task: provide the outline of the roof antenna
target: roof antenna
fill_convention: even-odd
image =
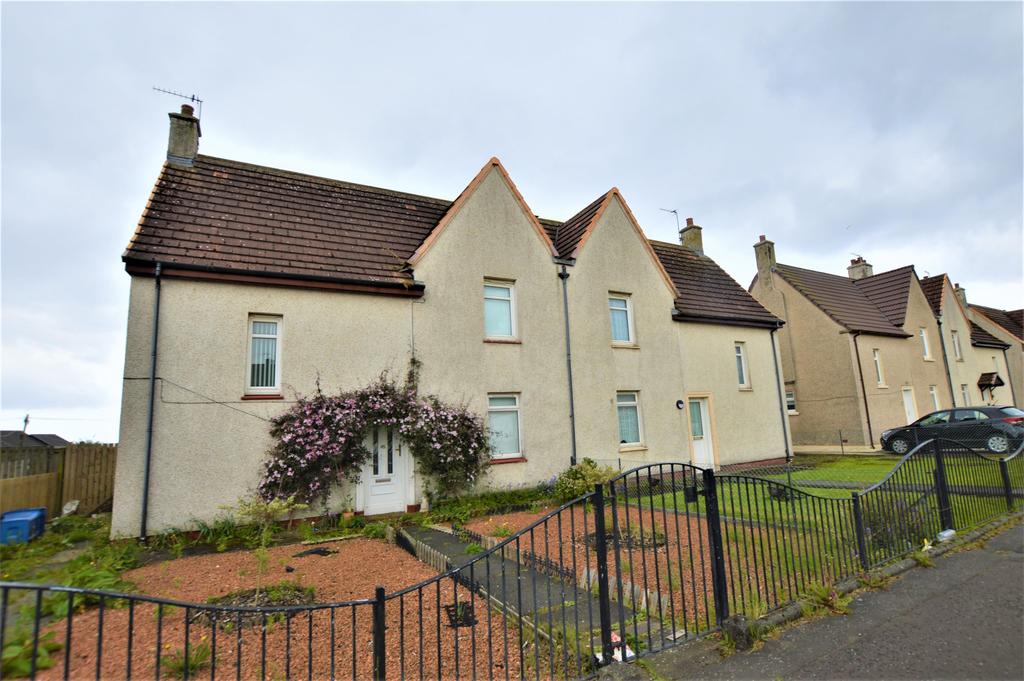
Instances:
[[[674,214],[677,226],[677,232],[680,228],[678,210],[676,209],[669,209],[659,208],[659,210],[669,213]]]
[[[189,100],[194,103],[198,103],[198,118],[202,119],[202,108],[203,100],[199,98],[194,94],[190,95],[186,95],[181,93],[153,86],[152,88],[154,91],[170,95]]]

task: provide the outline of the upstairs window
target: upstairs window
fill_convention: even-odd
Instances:
[[[930,347],[927,333],[927,329],[923,327],[919,329],[919,335],[922,343],[923,359],[931,359]]]
[[[882,363],[879,349],[872,349],[872,355],[876,376],[877,384],[880,388],[885,385],[883,366]]]
[[[642,442],[642,436],[638,396],[638,392],[617,392],[616,401],[619,429],[620,446],[639,446]]]
[[[247,377],[246,392],[252,394],[276,394],[280,392],[280,341],[281,317],[251,316],[249,320],[249,357]]]
[[[508,283],[492,282],[488,281],[484,283],[484,303],[485,337],[492,339],[514,339],[516,335],[514,284]]]
[[[613,343],[631,344],[635,342],[632,307],[630,296],[618,295],[609,295],[608,301],[610,314],[612,338]]]
[[[740,388],[750,388],[750,382],[745,349],[745,343],[741,342],[735,342],[734,347],[736,367],[738,383]]]
[[[522,456],[520,428],[519,396],[514,394],[488,395],[488,422],[490,434],[491,457],[496,459],[505,458],[517,458]]]
[[[953,329],[951,332],[953,349],[956,360],[962,361],[963,359],[960,341],[959,332]]]
[[[797,413],[797,404],[794,390],[788,390],[785,392],[787,411],[792,414]]]

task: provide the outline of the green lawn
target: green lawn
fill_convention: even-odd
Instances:
[[[881,481],[900,462],[900,456],[872,456],[851,455],[847,456],[802,456],[794,459],[794,469],[790,475],[798,487],[801,480],[840,481],[861,483],[868,485]],[[783,466],[765,472],[766,474],[758,476],[779,480],[788,479]]]

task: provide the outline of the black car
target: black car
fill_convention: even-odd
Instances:
[[[1024,442],[1024,411],[1012,406],[984,406],[949,409],[933,412],[906,426],[884,431],[881,435],[881,445],[884,450],[903,455],[919,443],[934,438],[941,438],[959,442],[973,449],[984,449],[996,454],[1004,454],[1012,452]]]

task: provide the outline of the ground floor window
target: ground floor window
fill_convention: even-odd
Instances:
[[[520,429],[519,396],[514,394],[493,394],[488,396],[488,423],[490,432],[491,458],[513,458],[522,456]]]
[[[642,441],[638,394],[637,392],[628,391],[617,393],[616,399],[618,418],[620,445],[640,445]]]

